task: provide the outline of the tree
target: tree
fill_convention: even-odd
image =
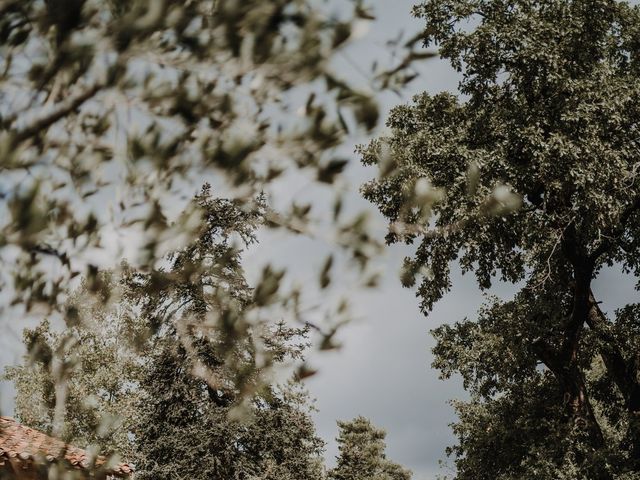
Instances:
[[[384,431],[373,426],[369,420],[360,416],[350,421],[338,422],[340,430],[337,440],[340,454],[337,458],[337,466],[328,472],[328,480],[411,480],[411,473],[400,465],[386,458],[385,452],[386,446],[384,440],[386,435]]]
[[[153,350],[140,385],[143,393],[137,398],[139,422],[134,429],[137,446],[136,462],[141,480],[186,477],[191,478],[320,479],[322,472],[320,459],[323,443],[316,435],[303,392],[295,394],[293,388],[277,389],[262,377],[272,365],[300,359],[305,348],[306,328],[295,328],[254,315],[256,309],[268,303],[279,278],[276,272],[265,272],[274,281],[267,291],[264,286],[252,290],[245,281],[240,260],[240,248],[255,241],[254,232],[264,213],[263,201],[259,198],[251,211],[245,205],[211,197],[209,185],[194,200],[202,213],[200,225],[193,243],[169,255],[169,264],[149,272],[129,271],[123,280],[126,290],[123,297],[139,306],[140,320],[151,326]]]
[[[61,383],[56,377],[60,370],[56,363],[72,362],[64,382],[69,387],[64,404],[64,430],[59,434],[75,445],[99,447],[102,453],[120,455],[129,462],[134,461],[139,478],[175,478],[180,474],[196,479],[220,475],[224,478],[258,478],[262,480],[321,480],[323,472],[321,457],[324,444],[316,434],[306,393],[299,385],[269,386],[253,396],[245,408],[246,418],[233,418],[236,398],[225,397],[191,372],[193,361],[178,341],[166,338],[155,346],[166,345],[160,352],[145,351],[143,355],[132,355],[132,348],[121,345],[123,340],[138,335],[130,326],[130,317],[106,314],[102,303],[90,309],[100,327],[97,331],[82,325],[60,332],[53,331],[47,321],[25,332],[25,342],[31,352],[43,352],[32,359],[33,363],[7,368],[5,378],[13,381],[17,391],[16,414],[22,423],[52,434],[56,412],[56,386]],[[270,339],[273,343],[296,336],[299,332],[280,325]],[[78,291],[74,296],[78,300],[86,298]]]
[[[260,295],[246,285],[240,261],[241,247],[254,241],[254,231],[262,210],[258,199],[255,211],[244,211],[231,201],[211,197],[210,186],[205,186],[193,202],[201,214],[195,239],[183,249],[171,253],[164,265],[145,273],[124,265],[122,278],[104,274],[98,275],[99,295],[91,294],[86,282],[69,303],[66,318],[75,318],[75,322],[53,332],[47,320],[24,336],[33,363],[7,369],[6,377],[14,381],[17,391],[17,415],[29,425],[51,432],[59,424],[66,428],[58,433],[77,444],[92,444],[107,452],[118,452],[135,463],[138,478],[193,478],[320,479],[322,475],[321,453],[324,443],[316,436],[305,391],[293,385],[276,387],[262,377],[272,365],[299,359],[307,346],[305,330],[246,316]],[[119,304],[110,304],[99,297],[110,297],[114,288],[120,288]],[[193,264],[207,266],[197,270]]]
[[[402,279],[407,287],[419,282],[417,294],[425,315],[451,287],[450,266],[456,260],[464,272],[474,272],[479,288],[489,290],[496,277],[520,289],[511,300],[490,299],[476,318],[436,328],[435,365],[445,377],[460,373],[472,399],[455,403],[460,420],[453,426],[459,442],[449,452],[456,456],[457,478],[636,478],[640,470],[640,336],[638,306],[632,303],[614,312],[604,312],[593,282],[605,267],[617,266],[632,282],[639,272],[640,187],[637,181],[638,135],[640,115],[639,48],[637,42],[640,10],[623,2],[580,0],[567,1],[429,0],[416,5],[414,13],[425,20],[424,44],[439,44],[441,54],[462,74],[458,98],[450,94],[416,95],[412,104],[395,108],[387,123],[393,132],[361,149],[364,164],[379,164],[391,173],[364,186],[363,193],[391,221],[387,242],[417,243],[415,254],[406,260]],[[420,200],[435,196],[440,203],[424,207]]]
[[[142,417],[135,431],[138,448],[135,461],[140,479],[167,479],[181,477],[197,479],[222,478],[228,479],[293,480],[297,479],[322,480],[321,454],[324,444],[315,432],[315,427],[309,415],[307,402],[304,392],[295,392],[292,387],[283,389],[266,387],[246,400],[241,417],[234,413],[235,399],[210,387],[204,380],[187,372],[193,363],[180,343],[169,340],[166,345],[153,359],[153,366],[143,381],[144,394],[139,400],[138,411]]]
[[[67,304],[67,317],[75,320],[61,329],[59,323],[55,329],[47,318],[33,329],[24,329],[23,341],[28,353],[22,365],[6,367],[3,378],[13,382],[16,390],[15,415],[26,425],[62,438],[76,445],[99,447],[103,454],[115,453],[131,460],[135,448],[130,433],[138,417],[135,405],[139,390],[139,381],[145,367],[145,352],[137,352],[130,341],[143,335],[142,327],[126,304],[105,306],[102,300],[89,292],[86,282],[72,295]],[[112,289],[117,287],[117,282],[110,274],[101,274],[102,294],[109,296]]]

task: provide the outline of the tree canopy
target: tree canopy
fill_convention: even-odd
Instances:
[[[426,315],[451,287],[451,267],[456,261],[464,272],[473,272],[481,289],[489,290],[497,278],[520,289],[510,300],[490,299],[476,318],[436,328],[435,365],[445,377],[460,373],[472,399],[455,403],[460,419],[453,427],[459,442],[453,447],[459,479],[582,478],[627,478],[640,472],[640,330],[636,303],[606,313],[592,284],[604,268],[615,266],[636,283],[639,270],[640,187],[637,180],[640,118],[639,46],[640,10],[624,2],[581,0],[566,1],[432,0],[419,3],[413,13],[425,20],[424,43],[438,45],[442,54],[462,75],[458,97],[447,93],[417,95],[411,104],[396,107],[387,122],[392,132],[361,148],[364,164],[377,164],[392,173],[364,185],[363,193],[390,220],[388,242],[416,243],[415,255],[406,259],[402,280],[408,287],[417,283],[421,307]],[[419,202],[420,192],[437,192],[438,203],[424,207]]]
[[[320,457],[324,443],[317,437],[305,391],[296,385],[276,386],[260,377],[271,365],[299,359],[307,345],[306,329],[289,327],[282,322],[255,322],[250,325],[234,319],[252,307],[257,294],[246,283],[240,263],[240,249],[230,241],[236,235],[248,243],[252,242],[258,213],[241,211],[233,202],[212,197],[208,186],[193,200],[206,212],[194,242],[170,255],[168,265],[146,273],[125,265],[120,275],[104,273],[98,276],[100,292],[94,296],[86,282],[71,298],[66,307],[75,323],[54,329],[47,320],[24,334],[30,361],[21,366],[8,368],[5,376],[17,386],[16,413],[25,424],[62,436],[72,443],[123,456],[136,467],[136,478],[258,478],[262,479],[321,480],[324,471]],[[237,337],[229,338],[229,330],[215,328],[217,323],[206,320],[208,315],[220,315],[235,323]],[[99,297],[112,297],[113,289],[121,289],[118,303],[102,302]],[[193,264],[207,263],[208,269],[194,269]],[[220,301],[229,295],[233,300]]]

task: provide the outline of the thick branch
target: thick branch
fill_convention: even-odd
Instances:
[[[535,354],[549,370],[557,376],[557,372],[561,371],[561,366],[560,357],[553,348],[548,345],[543,339],[538,339],[534,341],[532,346]]]
[[[12,139],[14,148],[24,141],[36,135],[67,115],[76,110],[103,88],[103,84],[97,83],[84,92],[59,107],[49,114],[39,119],[29,126],[15,133]]]
[[[585,250],[578,238],[574,222],[572,221],[563,232],[562,243],[563,252],[570,262],[573,268],[573,307],[564,327],[564,339],[561,354],[565,362],[576,360],[579,342],[582,330],[588,316],[588,303],[593,265],[588,259]]]
[[[610,324],[605,315],[601,310],[592,293],[589,295],[590,306],[588,318],[588,325],[601,341],[601,348],[600,352],[608,372],[623,396],[629,417],[628,437],[630,444],[630,451],[636,470],[640,470],[640,380],[638,376],[639,365],[633,360],[626,360],[616,343],[615,339],[610,331]]]
[[[589,326],[601,341],[601,354],[608,370],[612,378],[625,398],[628,398],[630,391],[630,381],[633,382],[635,376],[630,374],[631,372],[610,331],[610,325],[605,315],[601,310],[592,293],[589,298],[590,302],[590,307],[587,321]]]
[[[633,214],[640,210],[640,195],[628,206],[623,210],[617,223],[615,226],[602,242],[596,247],[589,257],[590,263],[595,263],[599,257],[611,249],[615,240],[619,239],[625,231],[627,222],[628,222]]]
[[[552,372],[557,379],[564,394],[566,408],[570,416],[575,422],[584,426],[588,432],[594,447],[601,447],[604,443],[604,438],[589,399],[585,379],[578,361],[578,357],[581,335],[589,313],[589,302],[590,284],[593,271],[593,265],[586,256],[584,249],[579,239],[573,222],[563,231],[562,246],[565,255],[572,265],[574,274],[573,287],[573,303],[571,311],[562,324],[563,341],[559,349],[554,349],[542,341],[536,342],[534,348],[539,357]]]
[[[536,354],[555,376],[564,395],[564,406],[569,417],[577,424],[589,431],[595,448],[604,445],[604,438],[590,402],[583,374],[575,358],[566,358],[563,352],[557,352],[541,339],[532,344]]]

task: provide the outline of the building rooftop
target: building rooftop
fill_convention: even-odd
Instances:
[[[34,429],[25,426],[19,423],[15,419],[8,417],[0,417],[0,467],[8,462],[14,465],[27,465],[34,461],[45,462],[53,462],[62,459],[71,467],[80,470],[88,470],[94,468],[103,469],[107,475],[119,477],[127,477],[133,472],[133,468],[127,463],[120,463],[113,465],[109,465],[108,458],[99,455],[92,464],[92,455],[86,451],[68,444]]]

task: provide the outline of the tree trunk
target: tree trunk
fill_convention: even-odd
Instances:
[[[628,407],[629,413],[629,432],[628,432],[631,443],[630,453],[633,464],[633,471],[640,471],[640,386],[637,381],[631,393]]]
[[[565,402],[567,410],[574,423],[587,433],[590,440],[590,444],[595,448],[600,448],[604,446],[604,438],[600,427],[595,416],[591,403],[588,396],[583,373],[573,361],[573,364],[566,367],[561,380],[561,384],[565,393]]]
[[[640,471],[640,381],[638,377],[638,362],[633,359],[626,359],[616,344],[615,340],[610,331],[611,324],[599,307],[592,293],[589,298],[590,306],[587,322],[589,326],[597,335],[601,342],[600,352],[608,372],[623,396],[627,410],[629,423],[628,430],[629,450],[633,463],[632,468],[636,471]]]
[[[538,341],[534,346],[537,355],[557,379],[564,398],[564,406],[568,417],[574,424],[587,433],[594,448],[601,448],[604,444],[604,437],[594,414],[588,395],[583,373],[580,369],[575,355],[567,358],[545,345],[542,341]]]

